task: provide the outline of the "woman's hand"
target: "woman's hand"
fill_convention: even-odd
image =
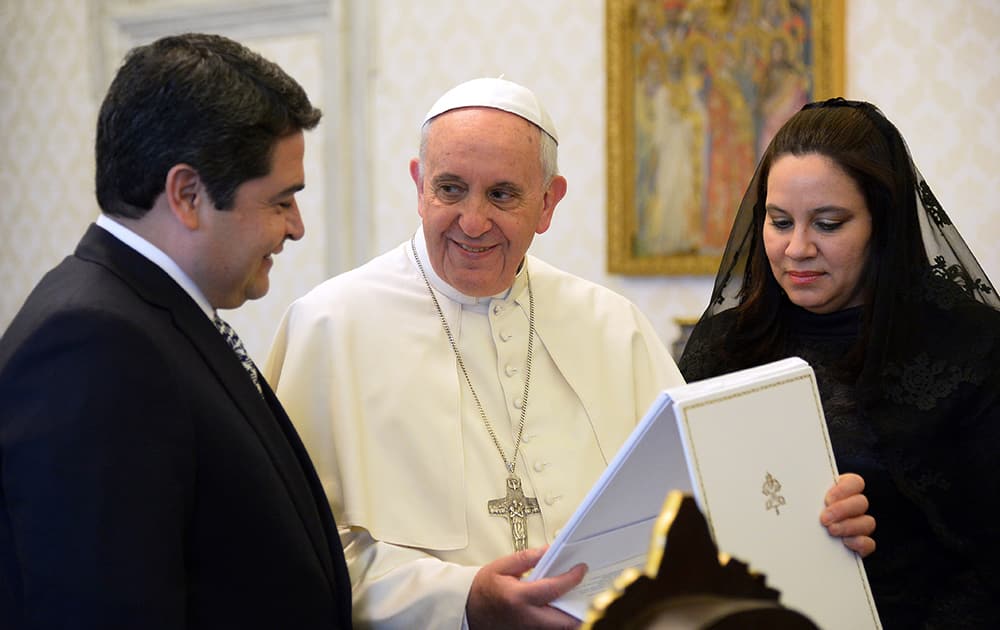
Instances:
[[[867,514],[869,503],[863,492],[865,483],[861,476],[853,473],[841,474],[835,484],[827,493],[824,500],[826,506],[820,516],[820,523],[826,527],[830,535],[842,539],[843,544],[864,558],[875,550],[875,542],[871,535],[877,526],[874,517]]]

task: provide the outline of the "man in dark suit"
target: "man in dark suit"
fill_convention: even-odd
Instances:
[[[215,309],[230,309],[266,294],[273,255],[304,232],[294,193],[303,188],[303,132],[317,126],[321,115],[298,84],[274,64],[223,37],[193,34],[166,38],[131,51],[109,89],[99,115],[96,146],[97,196],[103,215],[86,231],[75,252],[42,279],[0,340],[0,628],[349,628],[350,585],[333,518],[309,458],[278,401]]]

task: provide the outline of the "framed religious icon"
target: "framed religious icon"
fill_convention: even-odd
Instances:
[[[606,0],[607,63],[608,267],[613,273],[687,275],[715,274],[737,209],[760,156],[779,127],[806,102],[843,94],[844,0]]]

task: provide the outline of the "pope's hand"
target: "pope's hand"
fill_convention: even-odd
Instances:
[[[876,526],[875,519],[866,513],[869,506],[868,498],[863,494],[865,483],[861,476],[851,473],[841,474],[835,484],[827,493],[824,500],[826,506],[820,517],[820,521],[827,529],[830,535],[841,538],[846,546],[865,558],[875,550],[875,541],[871,536]]]
[[[529,582],[520,580],[522,575],[535,566],[544,553],[545,547],[520,551],[487,564],[478,571],[473,580],[467,602],[466,614],[470,630],[501,628],[570,629],[579,627],[580,622],[573,617],[547,604],[565,594],[581,582],[586,572],[586,565],[578,564],[565,573]]]

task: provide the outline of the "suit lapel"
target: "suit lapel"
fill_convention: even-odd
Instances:
[[[348,614],[340,621],[346,627],[350,627],[351,591],[351,582],[342,550],[336,524],[324,490],[306,449],[292,423],[264,376],[260,374],[260,382],[264,397],[286,439],[285,443],[290,447],[298,461],[304,463],[298,470],[305,478],[313,494],[304,497],[317,519],[317,524],[323,535],[317,536],[310,530],[310,535],[324,563],[324,568],[335,589],[335,595],[341,598],[340,612]],[[320,515],[326,515],[325,519]]]
[[[322,489],[310,482],[315,475],[312,466],[285,413],[262,377],[261,382],[265,395],[258,392],[233,350],[191,297],[162,269],[100,227],[91,225],[75,251],[78,257],[102,265],[118,276],[151,304],[169,311],[178,330],[187,337],[216,376],[261,442],[279,473],[314,546],[334,594],[342,594],[344,586],[332,564],[329,531],[334,529],[323,522],[321,509],[326,505]]]

